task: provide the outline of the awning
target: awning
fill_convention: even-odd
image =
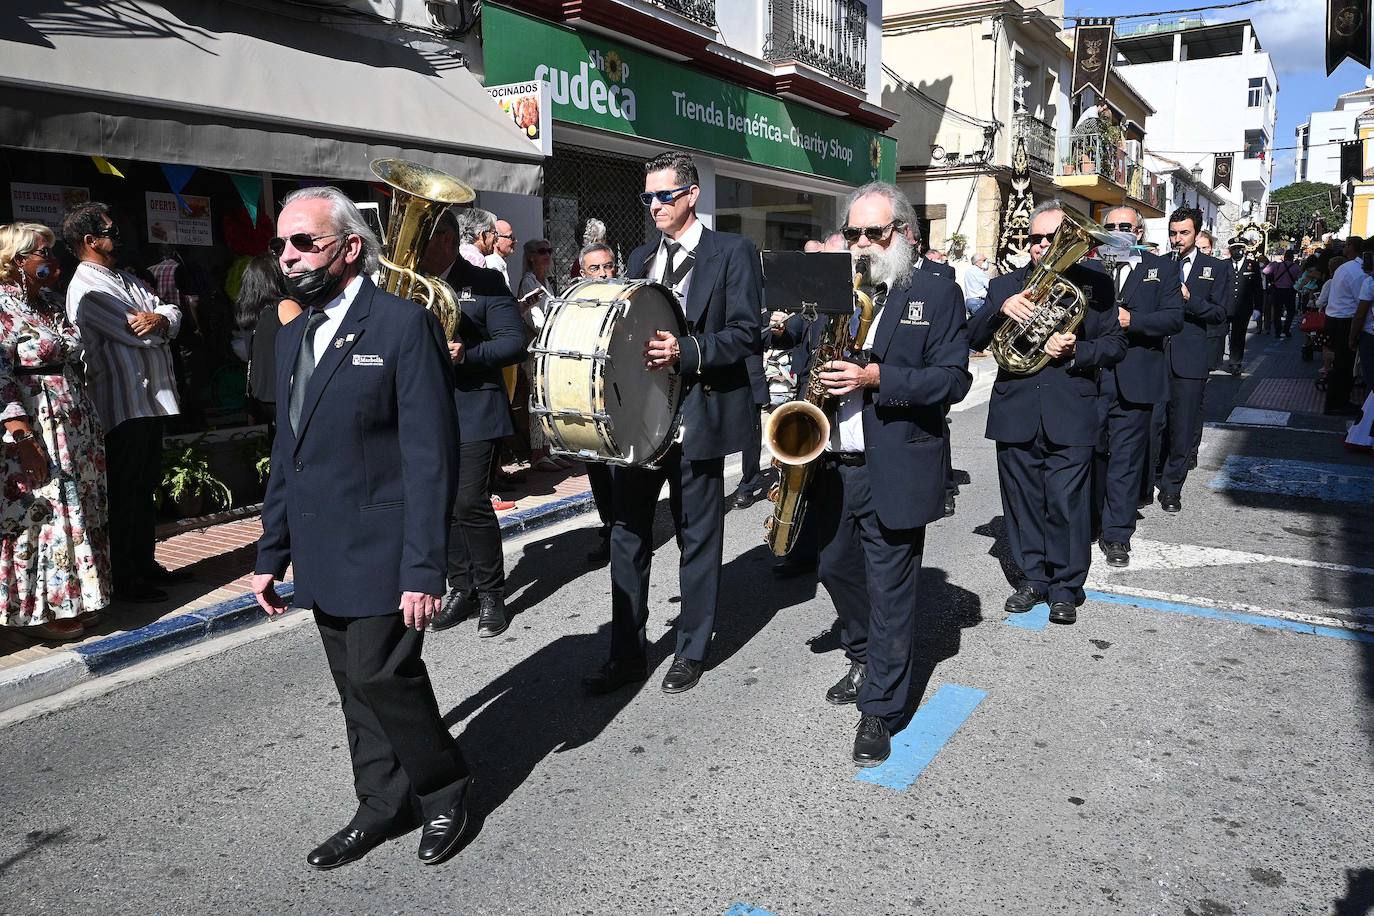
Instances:
[[[312,12],[283,4],[260,8],[235,2],[188,0],[6,0],[0,19],[0,146],[261,172],[371,181],[370,161],[389,155],[421,162],[457,176],[480,190],[537,195],[542,181],[542,157],[459,60],[437,48],[427,51],[327,26]]]

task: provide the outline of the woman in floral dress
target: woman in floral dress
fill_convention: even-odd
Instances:
[[[52,253],[53,233],[41,224],[21,223],[0,227],[0,421],[4,428],[0,473],[0,624],[48,641],[79,639],[110,598],[109,547],[106,529],[105,463],[102,432],[93,406],[79,377],[80,332],[68,321],[61,303],[49,293],[60,271]]]

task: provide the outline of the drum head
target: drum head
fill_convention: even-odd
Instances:
[[[670,371],[651,371],[646,368],[643,354],[645,343],[660,329],[681,337],[686,331],[685,317],[675,295],[663,285],[646,281],[630,283],[619,298],[630,303],[624,314],[614,322],[606,347],[610,360],[604,374],[603,391],[605,410],[611,420],[614,438],[625,460],[632,464],[643,464],[653,461],[669,446],[675,433],[682,389],[680,376]]]

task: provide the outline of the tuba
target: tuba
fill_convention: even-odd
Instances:
[[[475,198],[475,191],[463,182],[438,170],[400,159],[384,158],[371,163],[371,171],[394,191],[381,260],[383,267],[381,285],[387,292],[416,302],[434,313],[439,320],[448,340],[453,340],[460,315],[459,299],[444,278],[421,275],[416,269],[440,215],[448,206],[470,202]]]
[[[765,521],[765,540],[774,556],[785,556],[795,545],[808,503],[807,492],[816,464],[830,439],[831,423],[828,414],[833,399],[819,378],[826,362],[844,359],[847,353],[866,339],[875,311],[872,297],[864,288],[869,286],[869,257],[861,256],[858,260],[853,290],[860,310],[859,328],[851,340],[849,332],[850,314],[832,316],[826,326],[812,360],[811,368],[798,398],[780,406],[770,414],[764,429],[764,438],[780,478],[770,489],[769,498],[774,504],[773,514]]]
[[[990,349],[999,367],[1014,375],[1027,376],[1039,371],[1052,360],[1044,348],[1053,333],[1072,333],[1079,327],[1086,313],[1087,301],[1081,289],[1064,278],[1063,273],[1095,245],[1113,245],[1117,240],[1102,227],[1074,209],[1063,207],[1063,220],[1050,246],[1029,276],[1024,295],[1037,305],[1034,313],[1026,322],[1006,321],[995,333]]]

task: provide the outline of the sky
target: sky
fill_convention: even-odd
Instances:
[[[1325,74],[1325,4],[1319,0],[1262,0],[1247,6],[1198,14],[1212,23],[1250,18],[1262,48],[1270,54],[1279,82],[1275,147],[1293,147],[1296,127],[1307,121],[1312,112],[1331,110],[1339,94],[1362,88],[1370,70],[1347,59],[1329,78]],[[1114,16],[1204,6],[1207,0],[1066,0],[1067,15]],[[1290,184],[1294,178],[1294,150],[1275,149],[1272,188]],[[1151,20],[1134,18],[1121,25],[1137,25]]]

